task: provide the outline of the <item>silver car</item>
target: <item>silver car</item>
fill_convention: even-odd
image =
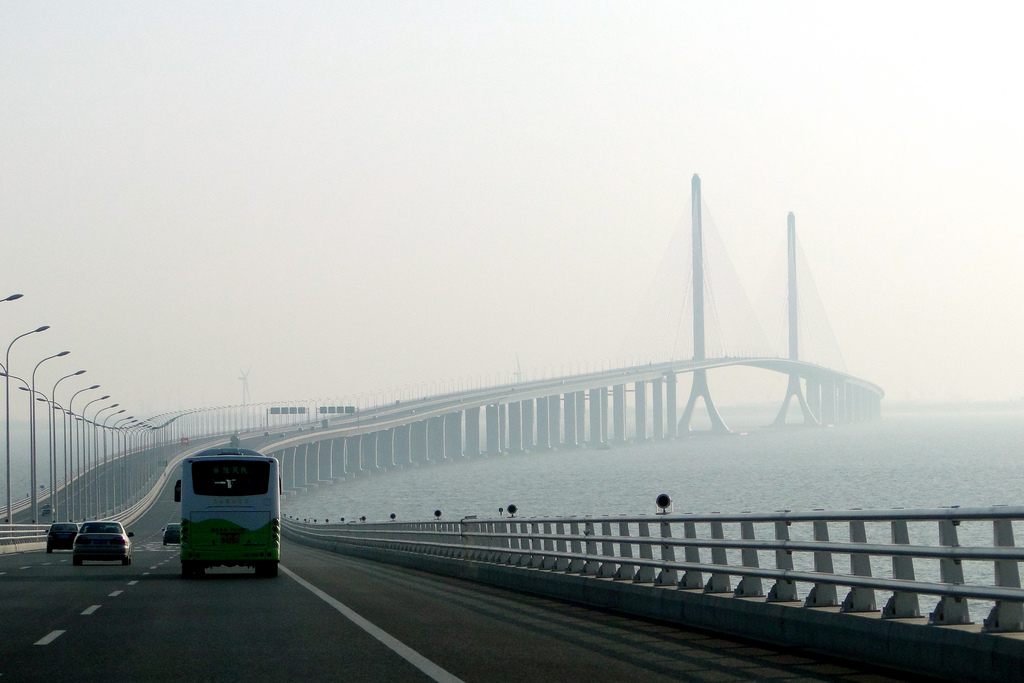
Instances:
[[[129,539],[135,535],[131,532],[126,532],[121,524],[117,522],[105,522],[95,521],[82,523],[75,539],[73,550],[73,564],[77,566],[82,564],[84,560],[90,560],[109,561],[120,560],[123,565],[131,565],[132,545]]]

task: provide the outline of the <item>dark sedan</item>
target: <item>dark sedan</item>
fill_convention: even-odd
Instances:
[[[169,523],[165,528],[163,532],[163,545],[167,545],[168,543],[175,544],[180,544],[181,523]]]
[[[47,535],[47,542],[46,549],[47,553],[51,553],[55,549],[73,549],[75,539],[78,533],[78,525],[75,523],[55,523],[50,526]]]
[[[73,564],[77,566],[82,564],[84,560],[96,560],[105,561],[120,560],[123,565],[131,565],[132,545],[129,539],[135,535],[131,532],[126,532],[119,522],[86,522],[81,525],[75,541],[73,551]]]

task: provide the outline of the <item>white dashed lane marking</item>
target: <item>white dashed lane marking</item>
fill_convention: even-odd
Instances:
[[[129,582],[126,584],[129,586],[131,586],[135,585],[139,582],[136,580],[134,580]]]
[[[123,591],[122,590],[118,590],[111,593],[110,593],[108,597],[116,597],[123,593]]]
[[[22,570],[25,570],[30,568],[30,566],[24,566],[19,568]]]
[[[150,572],[143,572],[143,574],[141,575],[145,576],[150,574]]]
[[[47,645],[49,644],[66,632],[65,630],[54,630],[33,644],[36,645]]]
[[[92,605],[83,611],[80,615],[91,615],[97,611],[102,605]]]

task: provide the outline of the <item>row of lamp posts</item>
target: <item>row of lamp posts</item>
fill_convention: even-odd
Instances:
[[[108,394],[87,402],[78,416],[73,411],[74,402],[79,394],[100,388],[97,384],[78,390],[71,396],[66,409],[56,402],[56,389],[65,380],[82,375],[87,371],[79,370],[62,376],[55,382],[49,396],[36,389],[36,372],[44,362],[69,355],[70,351],[63,351],[46,357],[36,363],[28,381],[12,374],[10,361],[11,349],[19,339],[48,330],[49,326],[44,325],[15,337],[7,348],[0,374],[4,377],[5,393],[6,515],[5,523],[13,522],[12,478],[11,461],[10,379],[23,385],[18,388],[29,393],[31,512],[31,521],[39,521],[36,403],[45,403],[48,412],[47,426],[49,453],[49,502],[52,520],[56,522],[61,515],[58,491],[63,490],[63,519],[70,520],[78,517],[97,516],[112,509],[118,500],[118,486],[122,500],[126,498],[132,475],[123,465],[119,468],[109,468],[119,452],[127,454],[130,436],[153,429],[149,421],[141,421],[130,415],[118,418],[127,411],[123,408],[108,415],[99,423],[100,414],[120,407],[115,403],[98,409],[90,421],[85,414],[92,404],[109,399]],[[61,443],[63,447],[63,477],[59,477],[57,429],[54,414],[58,410],[61,416]],[[0,304],[22,298],[21,293],[0,300]],[[101,464],[103,472],[102,492],[99,477]],[[107,447],[109,430],[111,447]],[[91,436],[87,428],[92,425]]]

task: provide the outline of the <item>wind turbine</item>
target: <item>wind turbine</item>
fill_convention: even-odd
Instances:
[[[240,370],[242,376],[238,378],[242,383],[242,405],[245,409],[250,399],[248,383],[248,376],[252,366],[250,363],[249,369],[243,372]]]

